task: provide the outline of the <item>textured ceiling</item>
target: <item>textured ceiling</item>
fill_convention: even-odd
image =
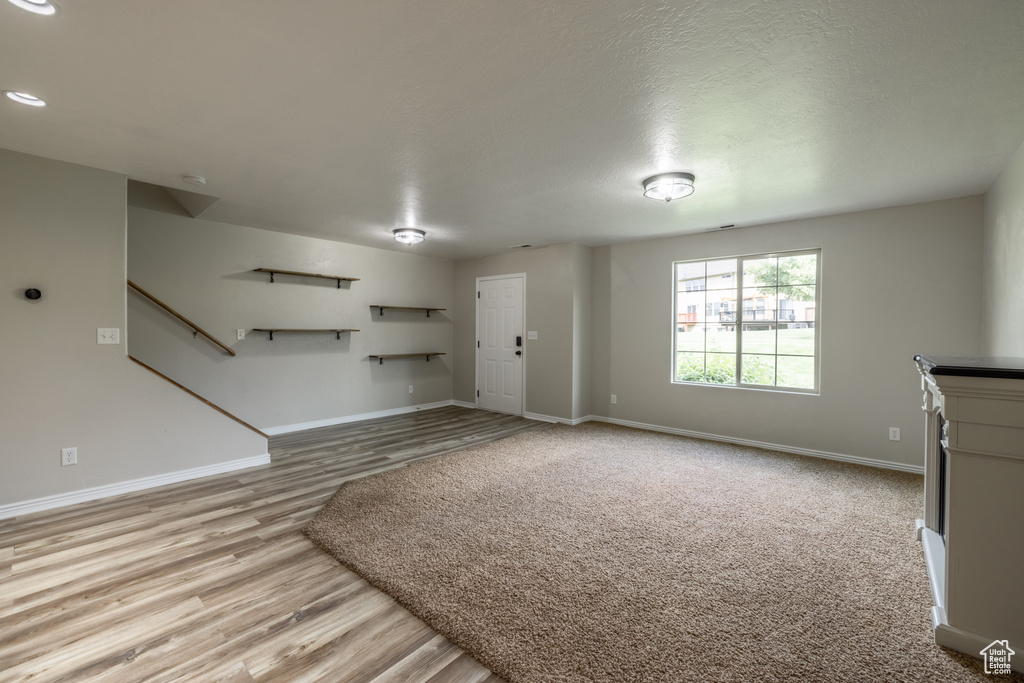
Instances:
[[[125,173],[132,179],[185,190],[182,174],[206,176],[205,193],[219,198],[201,218],[395,249],[390,230],[410,224],[428,231],[428,241],[411,248],[417,253],[459,259],[507,250],[510,245],[575,242],[596,245],[944,198],[984,192],[1024,139],[1024,1],[1002,0],[597,1],[567,0],[278,0],[55,0],[61,10],[54,17],[39,17],[0,0],[0,89],[24,90],[50,102],[42,109],[0,100],[0,147]],[[642,198],[640,181],[649,174],[670,170],[691,171],[698,178],[693,196],[666,205]]]

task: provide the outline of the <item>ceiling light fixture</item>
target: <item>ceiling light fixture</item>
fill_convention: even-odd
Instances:
[[[424,241],[426,233],[422,230],[411,228],[403,228],[393,230],[394,239],[406,245],[412,245]]]
[[[51,15],[55,14],[57,9],[55,5],[45,0],[8,0],[13,4],[21,8],[34,13],[42,15]]]
[[[20,103],[32,106],[41,107],[46,105],[45,101],[27,93],[7,90],[3,92],[7,97],[12,100]]]
[[[667,202],[688,196],[694,192],[694,184],[695,177],[692,173],[678,172],[668,172],[649,177],[643,181],[644,196],[653,199]]]

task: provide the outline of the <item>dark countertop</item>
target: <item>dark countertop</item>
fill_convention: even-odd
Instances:
[[[1024,358],[1014,357],[960,356],[933,356],[917,355],[913,358],[925,372],[935,375],[1019,379],[1024,379]]]

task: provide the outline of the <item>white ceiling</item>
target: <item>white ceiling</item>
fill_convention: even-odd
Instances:
[[[985,192],[1024,138],[1024,3],[1019,0],[682,0],[665,2],[577,0],[58,0],[56,16],[40,17],[0,0],[0,89],[24,90],[50,102],[42,109],[0,100],[0,147],[124,173],[133,179],[184,190],[183,173],[207,177],[206,193],[220,198],[201,218],[457,259],[504,251],[511,245],[574,242],[598,245],[699,231],[727,224],[748,225]],[[695,173],[697,190],[692,196],[667,205],[642,198],[641,179],[669,169]],[[407,224],[427,230],[429,241],[411,248],[394,243],[389,231]]]

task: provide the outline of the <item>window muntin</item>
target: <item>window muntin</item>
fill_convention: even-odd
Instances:
[[[815,250],[702,261],[678,262],[674,264],[675,285],[674,382],[725,385],[814,393],[818,391],[819,326],[816,319],[819,302],[820,250]]]

